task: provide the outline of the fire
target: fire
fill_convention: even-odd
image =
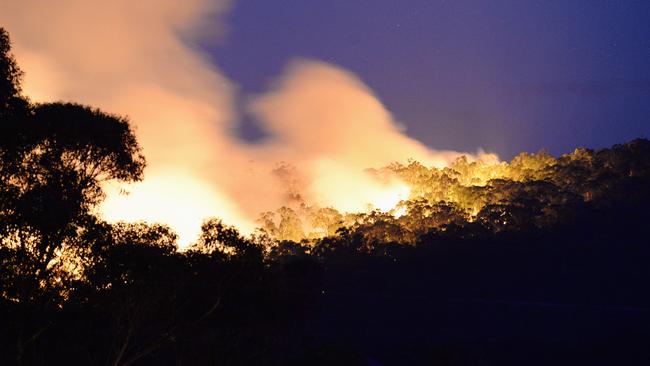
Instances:
[[[372,206],[384,212],[388,212],[395,209],[400,201],[408,199],[410,194],[410,187],[403,183],[399,182],[399,183],[392,184],[385,188],[381,189],[376,192],[376,196],[371,203]],[[399,210],[395,211],[399,213]]]
[[[186,248],[199,237],[203,220],[212,217],[218,217],[229,223],[235,223],[241,231],[247,233],[252,231],[252,225],[246,220],[236,215],[228,214],[234,212],[234,208],[227,205],[225,200],[217,195],[211,186],[182,172],[169,172],[148,177],[143,183],[128,186],[124,188],[112,185],[106,187],[108,195],[106,200],[99,209],[103,218],[110,222],[124,221],[131,222],[145,221],[165,224],[172,228],[178,236],[178,244],[181,249]],[[128,192],[119,194],[124,190]]]
[[[376,209],[385,212],[392,210],[400,201],[408,199],[411,191],[410,186],[396,176],[380,177],[366,171],[367,167],[350,166],[328,159],[321,159],[312,164],[310,176],[317,177],[309,186],[305,195],[314,201],[309,203],[324,207],[331,207],[341,212],[353,213],[366,212]]]
[[[236,80],[231,80],[195,45],[199,44],[197,27],[204,29],[206,15],[211,13],[215,38],[222,34],[220,17],[227,10],[229,1],[196,1],[188,3],[169,0],[156,0],[156,7],[133,6],[130,0],[104,2],[100,12],[89,2],[75,0],[39,1],[39,12],[32,11],[35,0],[15,0],[16,5],[0,11],[0,23],[6,24],[15,41],[15,54],[26,75],[24,91],[35,101],[70,100],[131,118],[148,163],[144,183],[125,188],[130,195],[119,194],[121,188],[106,184],[107,199],[98,210],[107,221],[147,221],[167,224],[178,233],[180,246],[185,247],[198,237],[203,220],[216,216],[247,234],[260,213],[304,200],[306,204],[351,213],[376,209],[388,212],[409,196],[410,188],[398,179],[381,180],[366,173],[365,169],[410,159],[434,166],[446,166],[459,156],[459,152],[433,150],[405,134],[403,124],[396,120],[371,89],[355,74],[336,65],[316,60],[287,60],[288,66],[267,91],[252,98],[240,98]],[[286,161],[299,168],[305,184],[293,202],[286,202],[287,188],[271,174],[276,162]],[[268,138],[255,144],[245,143],[234,134],[240,115],[251,114],[268,134]]]

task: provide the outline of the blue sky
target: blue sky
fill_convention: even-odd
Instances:
[[[521,151],[536,151],[544,147],[554,154],[567,152],[578,146],[602,147],[640,137],[650,137],[650,2],[589,0],[551,1],[497,0],[493,1],[433,0],[240,0],[235,2],[227,19],[229,30],[225,42],[205,47],[225,74],[241,87],[242,96],[263,92],[271,79],[279,75],[288,61],[298,56],[327,61],[356,73],[376,94],[400,122],[407,126],[407,133],[433,148],[473,151],[480,146],[508,158]],[[253,142],[263,134],[250,117],[244,117],[240,135]]]

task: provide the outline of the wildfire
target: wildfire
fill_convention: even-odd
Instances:
[[[123,188],[115,186],[106,186],[108,197],[99,210],[103,218],[110,222],[124,221],[131,222],[142,221],[165,224],[172,228],[178,236],[179,249],[187,247],[199,237],[203,220],[212,217],[218,216],[228,222],[235,223],[242,232],[247,233],[252,231],[252,225],[246,220],[234,215],[225,216],[222,214],[236,212],[233,208],[228,206],[225,200],[217,195],[209,185],[182,172],[169,172],[149,177],[145,182],[125,187],[126,193],[120,192]]]
[[[390,185],[373,193],[375,197],[371,200],[370,205],[384,212],[388,212],[394,210],[400,201],[408,199],[411,191],[410,187],[404,183],[399,182]],[[399,215],[400,210],[398,209],[395,214]]]

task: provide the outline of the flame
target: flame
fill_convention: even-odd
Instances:
[[[378,191],[371,204],[378,209],[384,212],[388,212],[394,210],[400,201],[408,199],[410,194],[410,187],[403,183],[396,183],[390,185],[384,189]],[[395,211],[398,212],[399,210]]]
[[[324,207],[332,207],[342,212],[352,213],[367,212],[375,209],[385,212],[389,212],[402,200],[408,199],[411,190],[410,186],[395,176],[382,179],[356,166],[352,166],[330,159],[320,159],[311,163],[309,175],[315,177],[307,189],[307,196],[319,206]]]
[[[256,96],[241,110],[237,88],[204,53],[191,45],[202,43],[197,37],[205,31],[218,40],[223,33],[222,19],[230,4],[228,0],[190,0],[181,2],[172,0],[117,0],[98,2],[79,0],[1,0],[0,21],[12,36],[16,57],[26,74],[24,91],[36,101],[69,100],[94,106],[112,113],[130,116],[148,162],[144,183],[126,187],[130,195],[120,195],[118,186],[107,186],[107,201],[98,209],[107,221],[152,221],[169,225],[179,235],[181,248],[196,239],[203,219],[217,216],[245,233],[250,232],[257,216],[262,212],[288,205],[286,183],[278,181],[272,174],[275,165],[282,160],[298,167],[306,185],[298,187],[301,199],[321,207],[331,207],[343,212],[365,212],[372,208],[388,212],[409,195],[410,187],[398,180],[380,180],[364,172],[368,168],[414,159],[427,165],[446,166],[462,153],[433,150],[405,134],[403,125],[397,121],[370,88],[353,73],[325,62],[304,59],[293,61],[267,92]],[[256,144],[248,144],[233,136],[238,114],[251,114],[269,135],[268,139]]]
[[[100,213],[104,219],[110,222],[126,221],[131,222],[145,221],[165,224],[172,228],[178,236],[178,246],[182,249],[187,247],[200,236],[203,219],[214,216],[215,210],[224,213],[219,217],[227,223],[238,223],[238,228],[245,234],[252,232],[253,228],[248,225],[241,225],[247,221],[233,214],[236,210],[228,205],[227,201],[222,197],[218,196],[209,184],[182,172],[170,171],[148,177],[144,182],[126,186],[112,185],[106,186],[107,198],[99,208]]]

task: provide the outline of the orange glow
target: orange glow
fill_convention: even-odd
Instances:
[[[181,172],[167,172],[169,173],[148,177],[145,182],[122,187],[128,191],[128,195],[119,193],[120,187],[113,185],[107,186],[108,198],[99,209],[102,216],[109,222],[125,221],[132,222],[143,221],[161,223],[170,226],[179,236],[178,244],[180,249],[185,248],[198,238],[203,220],[210,217],[220,217],[227,223],[236,223],[241,231],[249,234],[253,228],[248,221],[232,214],[235,210],[207,184]]]
[[[16,58],[25,73],[25,92],[37,101],[68,100],[91,105],[109,112],[130,117],[148,162],[144,182],[127,188],[129,195],[119,195],[119,187],[107,184],[107,200],[98,210],[109,221],[157,221],[168,225],[178,232],[181,248],[196,240],[202,220],[217,216],[245,233],[251,231],[260,212],[291,204],[286,184],[272,173],[277,163],[283,161],[295,166],[301,178],[295,189],[308,205],[331,207],[343,212],[390,211],[411,192],[408,186],[395,178],[384,181],[365,173],[365,169],[414,159],[428,166],[448,166],[461,152],[433,150],[405,134],[403,125],[396,120],[367,85],[354,74],[330,63],[301,59],[292,61],[267,92],[252,98],[245,111],[237,109],[237,87],[203,54],[182,41],[194,39],[199,31],[207,32],[205,21],[209,15],[211,38],[218,39],[223,34],[219,16],[228,10],[229,0],[158,0],[93,2],[82,0],[8,0],[12,5],[0,10],[0,22],[12,36]],[[256,144],[247,144],[232,135],[239,115],[247,112],[255,117],[270,138]]]

